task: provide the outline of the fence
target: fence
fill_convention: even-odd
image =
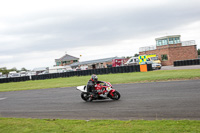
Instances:
[[[136,72],[140,72],[140,67],[139,65],[135,65],[133,66],[128,66],[114,67],[108,68],[94,69],[88,70],[76,71],[60,73],[47,74],[41,75],[35,75],[31,77],[31,80],[39,80],[48,79],[64,77],[81,76],[91,75],[94,74],[99,75],[103,74],[116,73],[121,73]],[[0,83],[17,82],[30,80],[29,76],[25,76],[27,77],[22,77],[10,78],[0,79]],[[152,66],[151,64],[147,64],[147,70],[150,71],[152,70]]]
[[[139,52],[143,52],[152,50],[156,50],[156,46],[152,45],[152,46],[141,47],[139,48]]]
[[[181,66],[194,65],[200,65],[200,59],[194,59],[190,60],[186,60],[174,61],[174,66]]]
[[[195,40],[188,40],[190,41],[185,41],[181,42],[182,44],[182,46],[187,46],[196,45]]]
[[[171,47],[180,47],[179,43],[175,43],[173,45],[169,44],[165,45],[161,45],[166,47],[156,47],[156,45],[147,46],[145,47],[141,47],[139,48],[139,52],[143,52],[153,50],[166,48]],[[180,42],[181,44],[181,46],[187,46],[196,45],[195,40],[191,40],[187,41],[184,41]]]

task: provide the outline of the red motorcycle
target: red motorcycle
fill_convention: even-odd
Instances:
[[[85,101],[99,100],[104,99],[110,99],[108,98],[115,100],[119,100],[120,98],[120,93],[114,89],[113,89],[112,85],[108,82],[104,82],[104,84],[103,85],[99,84],[97,84],[95,85],[95,89],[98,95],[96,96],[98,97],[94,97],[91,93],[87,92],[87,86],[78,86],[77,89],[78,90],[82,92],[81,94],[81,98]]]

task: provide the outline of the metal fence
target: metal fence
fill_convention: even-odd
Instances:
[[[143,52],[153,50],[160,49],[164,49],[162,48],[164,47],[156,47],[156,45],[150,45],[152,46],[141,47],[139,48],[139,52]],[[187,41],[184,41],[180,42],[181,44],[181,46],[187,46],[196,45],[195,40],[191,40]],[[164,48],[170,47],[180,47],[180,45],[178,45],[180,43],[177,43],[172,45],[171,44],[163,45],[161,45],[165,47]]]
[[[96,69],[86,70],[76,71],[60,73],[47,74],[41,75],[37,75],[31,76],[31,79],[30,78],[29,76],[21,77],[12,78],[8,78],[0,79],[0,83],[17,82],[31,80],[38,80],[50,79],[64,77],[81,76],[91,75],[94,74],[99,75],[103,74],[118,73],[123,73],[136,72],[140,72],[140,67],[139,65],[136,65],[132,66],[126,66],[116,67],[106,68]],[[149,72],[150,71],[152,70],[152,66],[151,64],[147,64],[147,68]]]
[[[152,50],[156,50],[156,46],[152,45],[152,46],[141,47],[139,48],[139,52],[143,52]]]
[[[174,61],[174,66],[181,66],[194,65],[200,65],[200,59],[194,59],[190,60],[184,60]]]
[[[182,46],[187,46],[196,45],[195,40],[188,40],[190,41],[185,41],[181,42],[182,44]]]

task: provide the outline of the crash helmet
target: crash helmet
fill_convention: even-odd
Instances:
[[[96,83],[98,81],[98,77],[94,74],[91,76],[91,80],[95,81]]]

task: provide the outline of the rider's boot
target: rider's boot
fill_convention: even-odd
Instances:
[[[98,97],[98,95],[97,91],[93,91],[92,94],[95,99],[99,98]]]

